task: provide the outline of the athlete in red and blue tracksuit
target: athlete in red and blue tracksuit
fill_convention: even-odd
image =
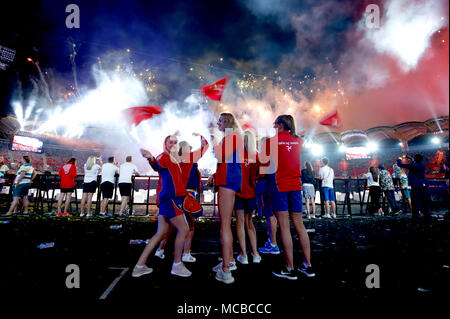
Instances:
[[[180,156],[180,166],[182,174],[182,180],[187,191],[195,198],[201,187],[201,175],[198,169],[198,161],[208,149],[209,145],[207,141],[204,137],[201,136],[201,148],[193,152],[190,152],[186,154],[181,154],[184,152],[180,142],[180,147],[178,155]],[[187,212],[186,215],[189,225],[189,231],[184,244],[184,252],[182,258],[182,262],[195,262],[196,258],[191,255],[190,252],[191,245],[194,232],[194,228],[195,222],[194,217],[198,217],[202,215],[203,211],[202,209],[194,213]],[[160,244],[160,245],[155,255],[161,258],[164,258],[164,250],[169,237],[175,228],[170,227]],[[161,189],[161,178],[158,183],[158,189]],[[185,142],[190,149],[192,148]]]
[[[185,213],[184,212],[182,205],[184,198],[188,193],[184,185],[181,169],[179,163],[173,161],[171,157],[168,153],[164,152],[152,161],[148,160],[152,168],[159,173],[160,178],[158,183],[157,196],[157,203],[159,203],[159,214],[168,218],[171,218]]]
[[[247,231],[252,251],[253,263],[258,263],[262,260],[257,249],[257,242],[256,231],[252,219],[253,214],[256,209],[256,180],[259,168],[257,154],[258,153],[250,154],[244,149],[244,162],[242,165],[242,186],[240,191],[236,194],[234,207],[236,215],[236,231],[241,251],[240,255],[238,257],[238,261],[244,264],[248,264],[248,259],[246,249],[245,230]]]
[[[242,188],[242,167],[243,145],[242,138],[238,133],[233,133],[223,138],[223,139],[218,145],[214,147],[214,152],[218,162],[214,179],[215,187],[225,187],[237,192]]]
[[[171,225],[177,229],[177,236],[175,240],[174,257],[174,262],[172,266],[171,274],[183,277],[189,277],[192,273],[186,268],[182,262],[182,255],[184,243],[189,231],[188,225],[184,215],[186,211],[185,205],[188,193],[183,182],[181,169],[176,156],[176,150],[177,140],[175,136],[168,136],[164,141],[164,152],[155,159],[148,150],[141,150],[142,155],[147,158],[152,168],[159,173],[161,183],[158,195],[159,205],[159,213],[157,233],[150,239],[133,270],[132,276],[137,277],[151,273],[153,270],[145,265],[150,254],[163,238]]]

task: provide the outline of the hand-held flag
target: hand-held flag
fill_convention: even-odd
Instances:
[[[331,126],[336,127],[340,125],[341,123],[340,117],[339,116],[337,112],[337,110],[336,109],[333,113],[327,116],[320,121],[320,124],[326,126]]]
[[[137,126],[144,120],[152,118],[154,114],[160,114],[162,111],[161,107],[157,106],[141,106],[137,107],[131,107],[124,110],[123,113],[127,119],[130,124],[135,124],[133,125]]]
[[[207,85],[202,87],[200,91],[206,96],[213,100],[218,101],[220,101],[225,88],[225,86],[228,80],[228,78],[224,78],[211,85]]]

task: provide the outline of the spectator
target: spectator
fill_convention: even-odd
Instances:
[[[419,210],[424,216],[425,226],[431,226],[430,204],[431,198],[429,190],[429,182],[425,175],[426,165],[424,162],[423,156],[420,154],[416,154],[413,159],[407,155],[408,160],[409,159],[413,161],[409,164],[403,164],[400,157],[397,161],[398,166],[409,170],[408,177],[408,181],[411,188],[411,194],[412,210],[413,220],[417,221],[419,216]]]
[[[119,175],[119,171],[118,164],[115,163],[114,157],[108,157],[108,163],[104,164],[102,168],[101,177],[101,183],[100,187],[103,195],[103,198],[101,202],[100,212],[100,216],[106,216],[106,210],[109,199],[111,199],[113,195],[115,183],[115,177]]]
[[[380,198],[381,192],[379,182],[379,176],[377,171],[375,167],[371,166],[366,174],[363,175],[364,178],[367,178],[367,185],[369,188],[369,195],[371,199],[371,202],[369,206],[369,213],[374,214],[384,215],[384,213],[380,205]]]
[[[126,156],[126,163],[120,165],[119,172],[120,173],[118,183],[121,196],[121,200],[122,200],[120,209],[119,216],[124,217],[126,213],[124,213],[130,197],[132,189],[132,178],[133,174],[138,176],[139,174],[138,168],[132,162],[132,156]]]
[[[87,213],[86,217],[92,217],[91,211],[92,199],[93,195],[96,191],[97,187],[97,180],[98,174],[103,164],[101,157],[90,156],[87,161],[84,165],[84,170],[85,174],[84,177],[83,190],[83,194],[80,207],[80,217],[84,217],[84,208],[87,200]],[[97,160],[99,160],[99,164],[95,164]]]
[[[393,173],[392,177],[398,180],[398,184],[402,195],[403,197],[407,202],[411,212],[412,212],[411,196],[410,191],[410,187],[408,184],[408,178],[404,170],[401,168],[395,163],[393,166]]]
[[[391,207],[392,213],[390,214],[394,215],[392,216],[400,214],[402,212],[399,208],[397,203],[395,199],[395,195],[394,190],[395,190],[392,178],[390,173],[385,168],[383,164],[378,165],[379,171],[379,181],[381,190],[385,195]]]
[[[321,185],[323,197],[325,204],[325,209],[326,213],[324,218],[332,218],[336,218],[336,207],[334,189],[333,181],[334,179],[334,170],[328,166],[329,161],[328,158],[323,158],[322,161],[323,165],[319,171],[319,177],[322,181],[322,187]],[[332,209],[333,215],[331,217],[329,213],[330,209],[330,202]]]
[[[311,218],[310,209],[310,203],[312,207],[312,218],[316,218],[315,211],[316,213],[315,202],[315,173],[312,166],[311,162],[307,161],[305,163],[305,168],[301,172],[301,177],[303,193],[306,201],[306,205],[307,217],[309,219]],[[320,218],[320,215],[316,216]]]
[[[36,175],[36,171],[35,170],[30,163],[30,159],[29,156],[23,156],[23,165],[19,169],[13,184],[13,200],[11,204],[10,208],[6,215],[7,216],[11,216],[18,205],[21,198],[23,199],[23,203],[24,209],[23,213],[28,215],[28,203],[29,205],[28,196],[28,192],[31,186],[31,184]]]
[[[76,158],[72,158],[63,166],[62,166],[58,174],[61,179],[60,189],[61,191],[57,206],[57,216],[69,216],[67,211],[70,204],[72,194],[74,190],[75,184],[75,179],[77,175],[76,162]],[[65,196],[65,202],[64,213],[61,213],[61,206]]]
[[[9,171],[9,167],[5,164],[5,161],[3,156],[0,156],[0,193],[2,190],[3,186],[5,182],[4,175]]]

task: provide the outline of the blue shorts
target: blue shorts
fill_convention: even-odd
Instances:
[[[262,193],[264,194],[259,194],[256,196],[257,204],[257,210],[258,216],[270,217],[275,215],[274,214],[272,208],[270,195],[267,193]]]
[[[234,209],[237,210],[244,210],[245,213],[251,213],[255,211],[256,209],[256,197],[255,197],[248,199],[242,198],[238,196],[235,196],[235,204]]]
[[[185,197],[184,196],[180,196],[178,197],[174,197],[170,199],[160,202],[159,207],[159,214],[169,219],[183,214],[187,213],[183,208],[183,202]]]
[[[271,192],[271,197],[272,207],[274,211],[286,211],[300,213],[303,211],[302,202],[302,194],[300,190],[295,191],[283,192]]]
[[[411,198],[410,189],[404,188],[406,189],[401,189],[401,192],[405,199],[409,199]]]
[[[334,188],[328,187],[322,187],[323,200],[326,201],[335,201],[336,199],[335,200]]]
[[[13,197],[23,197],[28,196],[28,192],[31,187],[31,183],[24,183],[22,184],[17,184],[13,189]]]

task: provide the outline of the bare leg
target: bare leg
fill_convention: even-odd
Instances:
[[[306,203],[305,207],[306,205],[306,210],[308,218],[310,218],[310,206],[309,208],[310,199],[308,198],[306,198]]]
[[[290,224],[288,215],[288,211],[283,211],[279,212],[274,212],[277,219],[278,223],[280,227],[280,235],[282,242],[286,264],[287,268],[294,269],[293,256],[293,244],[290,229]]]
[[[269,235],[271,243],[271,244],[276,246],[277,244],[277,239],[276,235],[277,231],[277,224],[278,226],[277,218],[274,216],[270,216],[267,221],[269,225],[270,234]]]
[[[60,193],[60,196],[58,200],[57,207],[57,212],[58,214],[61,213],[61,206],[64,199],[66,193]]]
[[[221,237],[222,249],[223,260],[222,267],[225,272],[229,271],[229,264],[233,258],[233,238],[231,229],[231,225],[232,213],[234,208],[235,198],[235,191],[223,187],[219,187],[218,194],[218,201],[220,220]]]
[[[184,246],[184,253],[186,254],[190,253],[191,245],[194,234],[195,223],[195,219],[193,217],[189,217],[190,221],[189,222],[189,230]]]
[[[309,200],[311,200],[312,208],[312,215],[315,216],[316,212],[315,198],[314,197]]]
[[[172,218],[171,217],[170,222],[177,230],[177,235],[175,240],[174,257],[174,262],[177,263],[181,262],[185,239],[189,231],[189,227],[184,214]]]
[[[335,201],[331,201],[331,206],[333,214],[336,215],[336,202]]]
[[[103,198],[101,202],[101,205],[100,212],[106,213],[106,209],[109,199],[107,198]]]
[[[241,249],[241,255],[245,255],[247,254],[246,250],[245,231],[245,221],[244,216],[245,218],[245,214],[244,210],[236,210],[236,232],[238,239],[239,245]]]
[[[329,205],[329,201],[325,201],[325,209],[326,215],[329,215],[329,209],[330,211]]]
[[[123,214],[125,210],[128,203],[129,197],[130,196],[122,196],[121,200],[122,200],[120,209],[119,214]]]
[[[257,241],[256,230],[253,223],[252,217],[254,212],[250,213],[245,214],[245,224],[250,243],[252,251],[254,255],[258,255],[259,254],[257,248]]]
[[[7,215],[9,215],[13,214],[13,213],[17,207],[19,202],[20,197],[14,197],[8,212],[7,211]]]
[[[83,214],[84,213],[84,209],[87,197],[88,197],[88,194],[87,193],[83,193],[81,202],[80,207],[80,214]]]
[[[298,235],[299,241],[302,251],[304,258],[304,259],[308,265],[311,265],[311,255],[310,242],[308,234],[302,220],[302,214],[293,212],[291,213],[290,214],[291,220],[293,221],[294,227]]]
[[[171,224],[170,223],[167,231],[164,235],[160,243],[159,249],[163,251],[168,241],[168,239],[175,229],[175,227]]]
[[[91,210],[92,202],[93,193],[88,193],[87,200],[87,213],[90,214],[91,214]]]
[[[137,265],[141,266],[145,265],[146,262],[149,256],[158,243],[160,242],[164,235],[167,231],[169,227],[169,223],[168,221],[164,216],[160,215],[158,218],[158,228],[156,233],[149,241],[143,251],[137,263]]]
[[[65,202],[64,213],[67,213],[68,209],[70,205],[72,193],[66,193],[66,199],[65,199],[66,201]]]
[[[28,207],[29,203],[28,196],[24,196],[23,199],[23,205],[24,209],[23,214],[28,214]]]

